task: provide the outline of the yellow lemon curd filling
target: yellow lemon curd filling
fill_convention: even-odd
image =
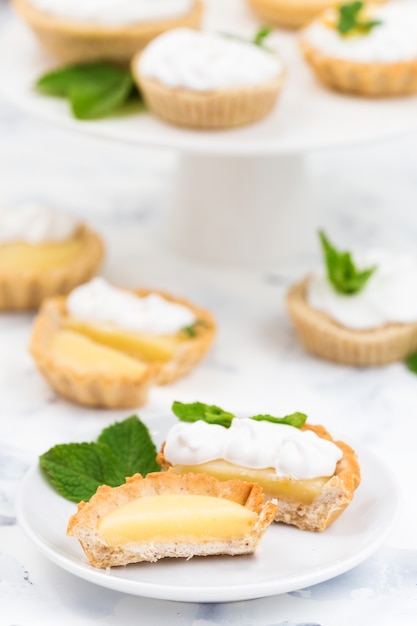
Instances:
[[[267,497],[272,498],[284,499],[291,502],[299,502],[307,505],[312,503],[316,497],[320,495],[325,484],[332,477],[320,477],[312,479],[297,479],[285,478],[278,476],[273,468],[261,469],[254,469],[241,466],[222,460],[217,460],[195,465],[174,465],[173,468],[175,472],[179,474],[192,473],[206,473],[220,480],[240,479],[245,481],[258,483],[263,489]]]
[[[148,362],[166,362],[172,360],[179,346],[186,338],[185,336],[180,333],[172,336],[163,336],[125,330],[119,328],[112,324],[95,323],[93,324],[68,316],[63,320],[63,327],[88,338],[93,341],[118,351],[136,359]]]
[[[4,267],[9,271],[41,270],[45,270],[69,263],[73,259],[81,252],[84,244],[81,238],[75,237],[63,241],[55,243],[34,244],[19,242],[7,243],[0,246],[0,268]]]
[[[83,336],[68,330],[59,330],[51,337],[51,350],[52,356],[56,356],[62,365],[69,367],[80,373],[88,373],[92,371],[113,374],[118,371],[121,375],[136,376],[142,376],[147,369],[147,365],[136,360],[116,350],[98,344]]]
[[[166,494],[160,495],[145,496],[118,507],[100,519],[98,523],[98,531],[109,546],[115,546],[131,542],[150,541],[183,541],[188,543],[215,540],[226,540],[245,537],[254,527],[257,517],[255,513],[240,504],[223,498],[200,495]]]

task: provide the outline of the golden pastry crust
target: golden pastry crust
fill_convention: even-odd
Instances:
[[[175,18],[130,24],[116,27],[86,23],[55,17],[42,12],[33,7],[28,0],[12,0],[13,7],[29,25],[39,40],[41,44],[53,57],[65,63],[80,63],[94,61],[108,61],[127,64],[138,50],[142,49],[155,37],[170,29],[183,27],[194,28],[199,28],[203,12],[203,0],[195,0],[189,13]]]
[[[100,237],[84,225],[80,225],[74,235],[81,243],[81,251],[70,262],[47,269],[37,270],[28,267],[23,271],[11,272],[7,267],[0,269],[0,310],[26,310],[37,309],[45,299],[55,295],[68,293],[77,286],[91,279],[97,272],[104,256],[104,247]]]
[[[330,6],[334,5],[334,1],[330,0],[248,0],[249,4],[255,13],[266,23],[291,29],[295,29],[305,25],[324,10]]]
[[[62,297],[53,298],[46,301],[35,319],[30,346],[30,350],[39,369],[54,390],[69,399],[82,405],[110,408],[127,408],[141,406],[146,402],[151,384],[168,384],[190,372],[205,355],[211,346],[216,333],[216,325],[213,317],[209,312],[194,305],[184,299],[174,297],[164,292],[154,290],[138,289],[133,292],[141,297],[154,293],[159,294],[167,300],[186,306],[195,313],[196,317],[201,323],[196,326],[196,336],[185,340],[179,345],[173,358],[166,362],[149,362],[144,373],[136,376],[104,374],[93,370],[87,374],[81,374],[73,369],[62,365],[57,357],[52,355],[50,348],[53,335],[63,327],[63,321],[67,314],[66,307],[66,298]]]
[[[194,556],[202,556],[224,554],[232,555],[252,553],[275,515],[276,504],[270,501],[264,502],[263,492],[259,486],[237,480],[223,482],[202,474],[190,474],[182,476],[171,471],[148,474],[145,479],[138,474],[127,479],[124,485],[114,488],[102,485],[88,503],[82,502],[78,505],[78,512],[70,518],[67,534],[78,539],[91,564],[96,567],[103,568],[147,561],[153,562],[166,557],[175,557],[190,558]],[[126,504],[140,497],[166,494],[183,494],[212,496],[233,501],[247,508],[256,514],[257,520],[253,529],[246,537],[227,540],[202,540],[197,543],[189,543],[174,540],[167,542],[150,541],[129,543],[112,547],[107,544],[97,529],[99,520],[119,506]]]
[[[364,331],[354,330],[344,327],[324,313],[314,309],[307,303],[306,292],[309,279],[307,278],[291,287],[287,295],[287,302],[288,312],[300,341],[308,351],[324,359],[348,365],[361,366],[375,366],[403,360],[410,354],[417,350],[417,324],[388,324],[379,328]]]
[[[342,92],[371,97],[392,97],[413,94],[417,92],[417,59],[395,63],[362,63],[333,57],[326,55],[312,45],[305,38],[301,37],[299,43],[305,58],[321,82],[331,88]]]
[[[274,521],[293,525],[303,530],[316,531],[323,531],[335,521],[347,507],[353,499],[354,493],[360,482],[360,469],[356,454],[351,447],[341,441],[335,441],[323,426],[305,424],[301,429],[313,431],[320,437],[333,442],[342,450],[343,456],[337,464],[335,473],[325,484],[319,496],[310,504],[298,503],[293,501],[273,497],[278,506]],[[173,465],[164,457],[164,443],[157,457],[157,461],[163,470],[170,470]],[[266,497],[270,497],[268,493],[265,493]]]
[[[168,123],[182,127],[205,130],[237,127],[247,125],[263,119],[271,112],[275,105],[285,79],[284,72],[278,77],[261,84],[253,86],[204,92],[197,92],[185,89],[167,87],[156,80],[143,77],[137,69],[138,64],[136,56],[132,63],[132,71],[139,87],[151,111]]]

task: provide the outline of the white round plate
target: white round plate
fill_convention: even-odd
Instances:
[[[237,130],[201,132],[184,130],[164,124],[150,114],[134,115],[91,122],[79,122],[72,118],[66,102],[59,99],[42,96],[36,93],[33,86],[37,78],[55,64],[41,49],[37,41],[25,26],[16,18],[8,21],[0,36],[0,93],[20,107],[50,122],[54,122],[73,130],[88,132],[108,139],[149,146],[173,148],[194,153],[233,155],[280,154],[298,153],[313,149],[346,145],[404,133],[417,128],[416,97],[376,100],[340,95],[322,87],[315,79],[299,53],[295,36],[286,32],[279,32],[271,38],[271,44],[280,51],[287,67],[288,76],[280,101],[271,115],[259,123]],[[205,0],[207,8],[205,25],[208,29],[252,36],[260,25],[252,15],[244,0]]]
[[[30,470],[24,479],[18,494],[16,503],[18,520],[25,533],[50,560],[78,577],[108,588],[131,594],[152,598],[191,602],[221,602],[253,599],[297,590],[332,578],[356,566],[376,551],[385,540],[394,522],[398,503],[398,491],[390,472],[377,458],[368,453],[359,454],[362,472],[362,482],[351,505],[333,525],[322,533],[305,532],[289,526],[274,524],[268,529],[254,555],[246,556],[203,557],[190,559],[165,559],[153,564],[145,563],[103,570],[90,566],[77,540],[65,536],[69,516],[76,511],[75,505],[59,496],[48,484],[37,466]],[[175,422],[173,418],[153,418],[148,423],[154,441],[159,445],[168,429]]]

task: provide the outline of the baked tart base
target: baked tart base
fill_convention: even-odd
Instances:
[[[6,262],[2,268],[0,265],[0,310],[29,310],[38,308],[46,298],[59,294],[66,294],[79,285],[93,277],[98,270],[104,255],[104,247],[100,237],[82,224],[72,238],[78,247],[77,252],[64,263],[60,263],[55,266],[39,268],[31,267],[29,263],[23,268],[11,269]]]
[[[358,366],[375,366],[403,360],[410,354],[417,350],[417,324],[389,324],[379,328],[363,331],[349,329],[332,320],[328,315],[309,306],[306,297],[306,293],[308,282],[308,278],[292,286],[287,295],[287,303],[288,311],[298,337],[303,346],[310,352],[324,359],[342,364]]]
[[[291,491],[291,481],[287,479],[282,480],[286,494],[282,494],[282,486],[276,491],[268,490],[268,486],[264,486],[265,497],[273,499],[278,505],[274,520],[298,527],[299,529],[313,531],[323,531],[333,523],[343,512],[353,499],[354,493],[360,482],[360,470],[356,454],[348,445],[340,441],[334,441],[324,427],[318,426],[304,425],[302,429],[313,431],[320,437],[333,442],[343,451],[343,456],[337,464],[335,474],[324,481],[318,494],[312,501],[310,497],[295,495]],[[187,474],[187,468],[183,466],[179,467],[173,466],[168,462],[164,455],[164,445],[156,458],[163,469],[176,471]],[[243,468],[235,465],[235,477],[240,477]],[[206,463],[201,466],[205,472],[210,473],[210,463]],[[300,482],[314,482],[312,481],[294,481],[294,487],[298,489]],[[265,475],[262,470],[259,475],[261,479],[260,484],[265,480]],[[191,467],[192,472],[198,471],[198,464]],[[255,478],[256,470],[251,470],[251,476]],[[230,472],[228,479],[233,471],[233,467],[230,463]],[[274,472],[271,468],[271,478]],[[215,461],[212,466],[216,467]]]
[[[78,539],[91,564],[95,567],[103,568],[147,561],[153,562],[166,557],[179,557],[188,559],[195,556],[250,554],[255,550],[262,536],[273,519],[277,505],[270,501],[265,503],[262,490],[259,486],[239,481],[220,481],[203,474],[190,474],[182,476],[171,471],[149,474],[143,479],[139,474],[127,479],[124,485],[114,488],[102,485],[88,503],[82,502],[78,505],[78,511],[69,521],[67,534]],[[218,530],[220,536],[216,537],[216,529],[210,537],[205,535],[206,527],[201,521],[200,513],[194,531],[186,536],[176,528],[172,528],[172,534],[165,529],[158,539],[158,514],[153,525],[154,536],[141,541],[140,535],[133,540],[107,541],[103,536],[103,521],[119,507],[138,501],[142,498],[162,498],[166,496],[178,496],[178,514],[180,516],[189,496],[191,504],[193,496],[206,497],[218,500],[221,508],[223,500],[227,510],[229,504],[232,514],[236,504],[246,510],[240,513],[248,518],[249,528],[247,524],[240,524],[235,536],[233,532],[234,518],[228,520],[228,510],[222,515],[223,526],[232,523],[231,532],[225,537],[224,528]],[[175,512],[175,498],[174,498],[171,511]],[[193,507],[188,514],[193,516]],[[207,524],[211,526],[212,522],[209,518]]]
[[[138,59],[134,58],[132,65],[132,70],[136,80],[151,111],[165,121],[176,126],[204,130],[229,128],[247,125],[258,121],[267,116],[274,107],[284,81],[284,75],[259,85],[247,87],[211,91],[202,93],[180,88],[170,88],[153,79],[142,77],[137,69]]]
[[[151,40],[169,29],[182,27],[199,28],[203,12],[203,5],[202,0],[195,0],[190,12],[176,18],[164,19],[113,27],[80,22],[56,17],[40,11],[33,7],[28,0],[13,0],[12,5],[34,32],[42,46],[56,59],[65,63],[79,63],[95,61],[108,61],[117,63],[128,64],[136,52],[143,49]]]
[[[306,60],[313,70],[320,81],[330,88],[343,92],[361,96],[376,97],[393,97],[413,94],[417,92],[417,59],[394,63],[363,63],[332,57],[324,54],[319,50],[311,45],[306,39],[301,37],[300,46]]]

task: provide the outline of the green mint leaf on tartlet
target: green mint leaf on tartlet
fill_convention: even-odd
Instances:
[[[123,464],[124,478],[139,472],[144,477],[147,473],[160,471],[160,466],[156,461],[157,451],[149,432],[148,428],[139,419],[135,414],[121,422],[117,422],[103,430],[97,440],[98,442],[107,446],[111,451]]]
[[[196,422],[202,420],[210,424],[216,424],[229,428],[235,416],[214,405],[209,405],[199,402],[185,404],[177,401],[174,401],[172,408],[173,413],[182,421],[189,422]]]
[[[328,279],[334,289],[339,293],[346,295],[353,295],[359,293],[364,287],[377,268],[376,266],[360,270],[355,265],[349,252],[344,252],[340,251],[332,245],[323,231],[320,231],[319,234],[326,266]]]
[[[100,485],[119,486],[125,482],[125,478],[139,472],[144,476],[150,472],[161,471],[156,459],[157,451],[147,428],[136,415],[121,422],[113,424],[102,431],[97,441],[80,443],[58,444],[39,457],[40,466],[47,479],[57,492],[65,498],[74,502],[88,501]]]
[[[378,20],[366,19],[363,14],[365,3],[360,1],[356,1],[351,3],[341,5],[337,8],[338,12],[338,19],[336,25],[337,30],[341,35],[358,34],[364,35],[369,33],[373,28],[381,24],[382,22]]]
[[[252,43],[258,46],[263,47],[264,47],[264,43],[265,41],[270,35],[273,31],[273,28],[269,26],[262,26],[256,33],[253,38]]]
[[[184,334],[188,337],[190,338],[194,338],[198,335],[200,327],[206,327],[206,328],[210,325],[204,320],[196,320],[196,322],[195,323],[188,326],[182,328],[180,332]]]
[[[116,67],[110,64],[100,62],[68,66],[48,72],[40,77],[36,83],[37,90],[46,95],[68,98],[74,117],[81,120],[90,120],[104,117],[115,111],[121,110],[122,106],[134,97],[139,98],[139,93],[135,85],[130,71]]]
[[[297,428],[301,428],[305,423],[307,419],[307,415],[300,412],[296,412],[294,413],[280,418],[269,415],[257,415],[250,418],[256,421],[266,421],[278,424],[284,424],[292,426]]]

